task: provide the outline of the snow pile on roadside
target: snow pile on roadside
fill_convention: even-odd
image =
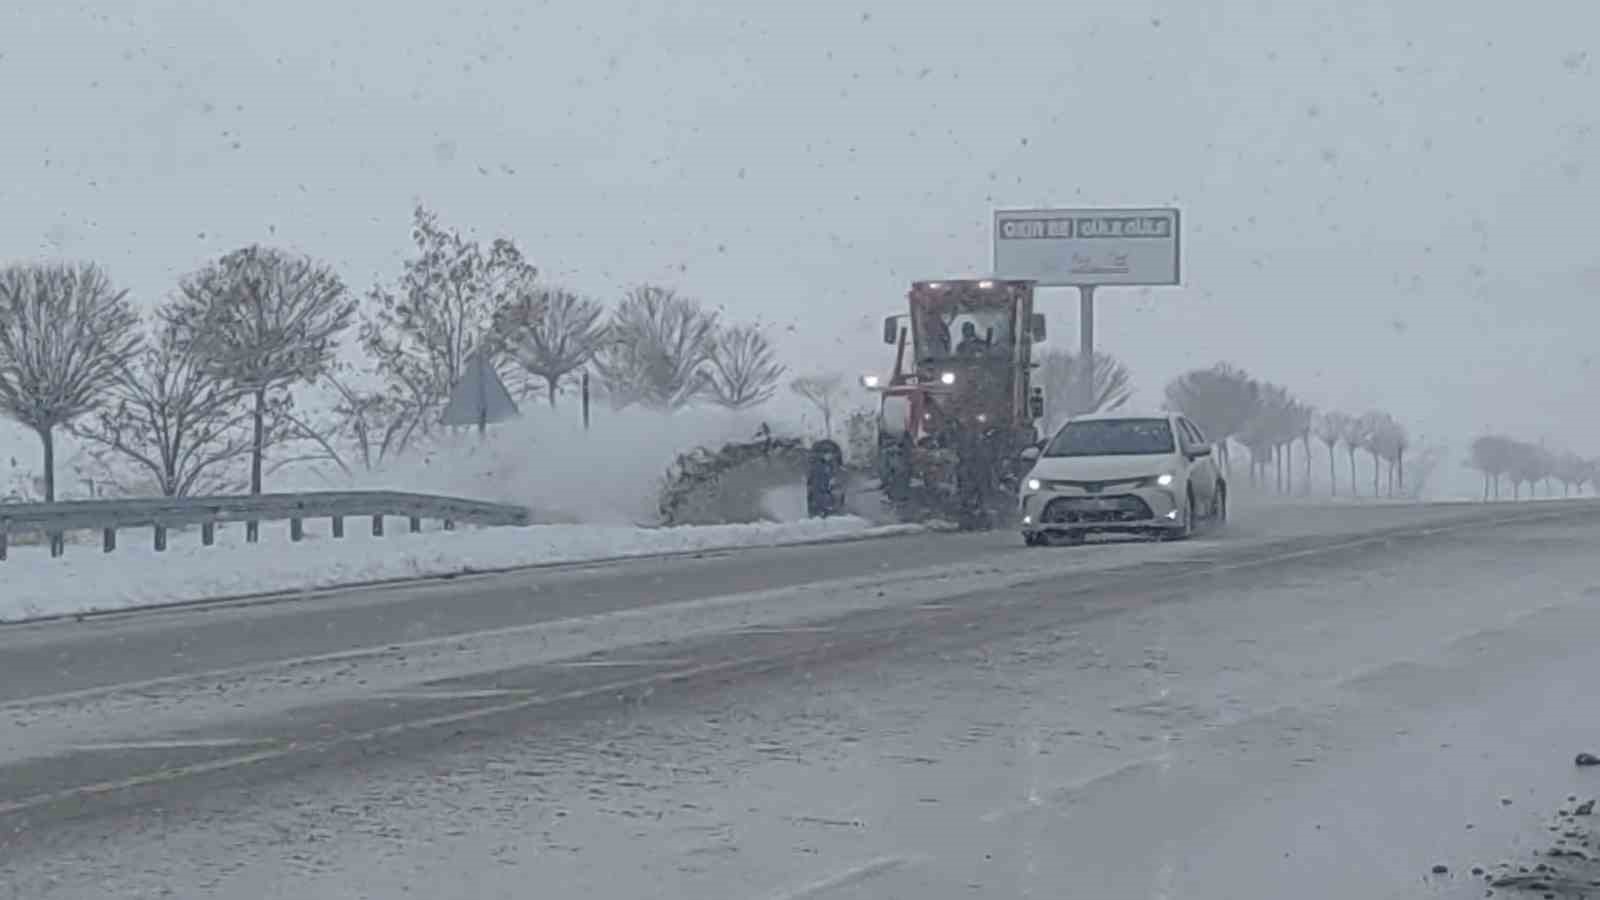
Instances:
[[[721,549],[758,547],[820,541],[861,539],[916,532],[917,526],[875,526],[862,518],[844,517],[794,522],[650,529],[627,526],[539,525],[522,528],[468,529],[370,537],[352,527],[344,540],[326,536],[327,522],[306,522],[306,540],[294,546],[288,541],[285,528],[263,527],[261,544],[245,545],[241,527],[219,529],[216,547],[201,547],[197,534],[173,532],[167,552],[158,554],[140,539],[149,533],[127,532],[118,551],[103,555],[97,547],[69,544],[64,557],[53,560],[41,546],[13,546],[10,560],[0,564],[6,587],[0,591],[0,622],[229,597],[526,566]]]

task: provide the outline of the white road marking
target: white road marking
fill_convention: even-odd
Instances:
[[[175,739],[163,741],[117,742],[91,743],[70,745],[68,749],[75,752],[120,751],[220,748],[263,744],[273,742],[267,739]]]
[[[554,662],[548,665],[557,668],[618,668],[660,666],[678,665],[689,661],[681,658],[673,659],[617,660],[582,660]]]
[[[805,884],[768,895],[768,900],[802,900],[862,881],[914,863],[923,862],[927,857],[917,856],[894,856],[878,858]]]
[[[372,695],[374,699],[386,700],[395,699],[418,700],[458,700],[489,699],[510,696],[526,696],[534,692],[530,689],[492,689],[451,691],[443,690],[433,691],[425,689],[404,691],[385,691]]]

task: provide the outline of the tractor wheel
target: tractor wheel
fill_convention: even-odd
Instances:
[[[910,455],[901,444],[881,446],[879,470],[882,491],[886,498],[895,503],[903,503],[911,497],[911,482]]]

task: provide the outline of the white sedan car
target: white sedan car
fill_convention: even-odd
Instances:
[[[1180,539],[1190,536],[1201,522],[1222,523],[1227,517],[1227,485],[1212,448],[1198,428],[1182,415],[1162,414],[1143,416],[1115,413],[1084,416],[1067,422],[1039,451],[1027,454],[1036,458],[1032,469],[1022,483],[1020,501],[1022,532],[1027,545],[1051,542],[1080,543],[1089,532],[1119,532]]]

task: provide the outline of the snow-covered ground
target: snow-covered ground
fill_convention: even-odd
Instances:
[[[173,533],[166,552],[158,553],[128,532],[121,548],[107,555],[96,546],[68,545],[64,557],[52,559],[41,546],[12,547],[9,560],[0,566],[6,586],[0,592],[0,622],[40,617],[427,576],[634,556],[888,536],[918,530],[916,526],[880,526],[855,516],[782,522],[649,529],[624,525],[539,525],[522,528],[436,530],[375,538],[352,526],[339,541],[327,535],[328,523],[307,521],[305,541],[290,545],[286,528],[263,527],[260,544],[246,544],[240,527],[219,530],[215,547],[202,547],[198,534]]]

